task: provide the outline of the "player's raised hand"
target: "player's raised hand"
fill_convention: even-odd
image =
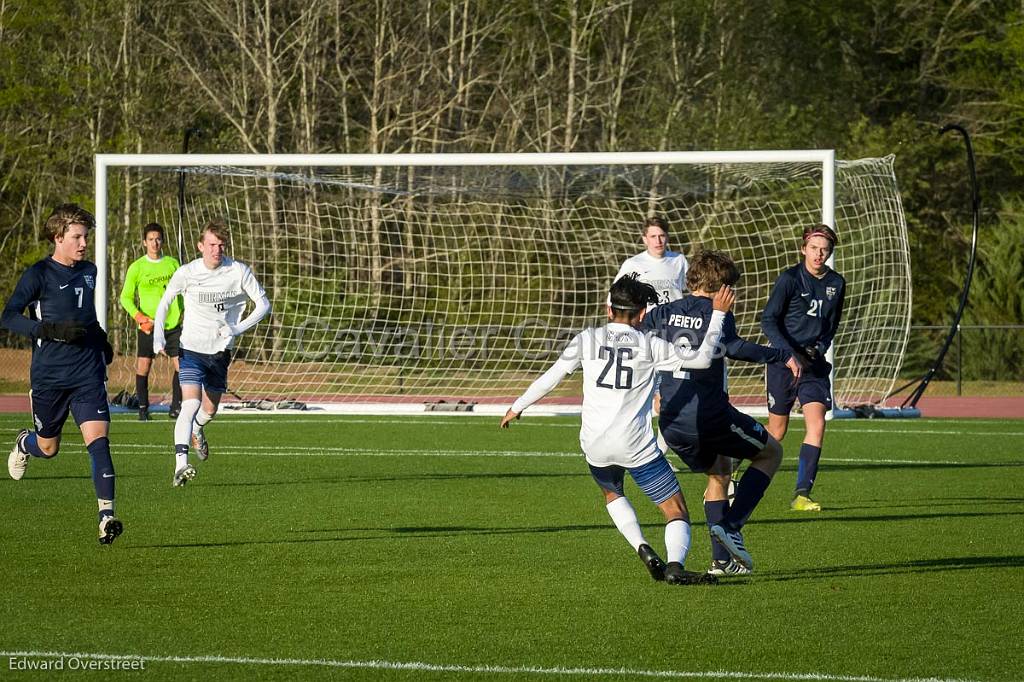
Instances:
[[[510,423],[514,420],[520,419],[521,413],[515,412],[510,408],[506,413],[501,422],[500,428],[509,428]]]
[[[713,301],[713,309],[726,312],[730,311],[735,302],[736,298],[735,293],[732,287],[724,284],[715,295]]]

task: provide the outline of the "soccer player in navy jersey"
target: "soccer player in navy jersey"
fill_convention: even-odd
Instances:
[[[744,545],[741,529],[762,497],[781,461],[781,446],[758,421],[732,407],[726,390],[724,357],[758,363],[780,363],[795,373],[800,367],[788,352],[751,343],[738,336],[734,316],[730,311],[724,319],[719,351],[709,368],[678,373],[662,373],[660,389],[662,401],[658,427],[668,445],[692,471],[707,473],[708,485],[705,494],[705,513],[712,540],[713,560],[708,572],[714,575],[747,574],[753,570],[753,560]],[[706,250],[693,257],[687,276],[687,285],[692,294],[674,302],[654,308],[645,318],[643,328],[670,342],[697,345],[706,337],[712,312],[712,292],[723,286],[731,286],[739,280],[739,270],[725,252]],[[731,458],[751,460],[751,464],[740,480],[732,504],[728,499],[728,487],[731,476]]]
[[[845,296],[846,280],[827,265],[837,243],[836,233],[828,225],[820,224],[804,229],[801,246],[802,262],[783,271],[776,281],[762,315],[762,329],[773,347],[795,354],[805,367],[797,384],[779,368],[770,364],[765,372],[769,414],[768,430],[780,443],[786,434],[793,405],[799,399],[804,417],[806,433],[800,450],[796,488],[791,508],[798,511],[821,511],[821,505],[810,497],[817,473],[824,433],[826,411],[832,408],[831,374],[832,366],[825,357],[838,328]]]
[[[7,329],[32,339],[32,357],[30,373],[32,414],[36,431],[21,429],[8,458],[8,471],[12,479],[21,480],[31,457],[52,459],[59,451],[63,426],[70,412],[79,428],[92,463],[92,476],[99,509],[99,543],[110,544],[123,532],[123,524],[114,514],[115,473],[111,458],[108,436],[110,419],[106,390],[106,367],[112,360],[113,354],[104,331],[97,321],[94,304],[97,267],[85,260],[88,234],[95,224],[93,215],[75,204],[64,204],[57,207],[45,223],[44,236],[54,244],[53,254],[35,263],[23,273],[5,307],[0,320]],[[26,308],[32,312],[31,317],[24,314]]]

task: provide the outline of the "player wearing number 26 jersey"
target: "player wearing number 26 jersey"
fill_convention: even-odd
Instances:
[[[607,511],[623,537],[632,545],[654,578],[676,584],[715,582],[714,578],[685,571],[683,566],[690,544],[689,515],[678,482],[658,445],[651,424],[651,410],[658,371],[676,372],[710,367],[725,316],[735,297],[726,286],[716,296],[706,338],[695,353],[689,346],[679,349],[664,340],[645,335],[637,329],[649,306],[658,299],[654,288],[631,275],[614,282],[609,293],[608,322],[603,328],[586,330],[577,335],[550,369],[536,381],[512,404],[501,423],[503,429],[551,390],[568,374],[583,368],[583,401],[580,445],[595,481],[604,493]],[[665,541],[668,564],[664,564],[644,538],[634,510],[624,495],[623,482],[626,471],[666,518]]]
[[[512,406],[513,411],[521,412],[552,390],[564,377],[583,367],[583,398],[580,446],[588,463],[598,467],[616,465],[629,468],[640,466],[661,455],[651,423],[651,409],[657,371],[675,372],[710,367],[725,314],[718,310],[710,316],[706,341],[697,352],[686,352],[661,339],[648,336],[624,323],[610,323],[601,328],[584,330],[573,339],[553,366],[532,385]]]

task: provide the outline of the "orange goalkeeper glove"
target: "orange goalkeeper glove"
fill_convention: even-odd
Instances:
[[[137,312],[134,316],[134,318],[138,324],[141,331],[146,334],[151,334],[154,327],[153,320],[141,312]]]

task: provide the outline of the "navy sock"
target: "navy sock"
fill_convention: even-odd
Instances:
[[[22,450],[33,457],[45,458],[48,456],[38,447],[38,437],[36,432],[30,432],[22,442]]]
[[[707,525],[710,531],[711,526],[718,524],[724,519],[729,508],[729,504],[728,500],[720,500],[718,501],[704,501],[704,508]],[[712,534],[711,539],[712,557],[714,560],[727,561],[730,559],[730,555],[723,545]]]
[[[174,409],[180,410],[182,399],[181,385],[179,379],[179,372],[175,371],[173,375],[172,380],[172,395],[171,408]]]
[[[821,448],[803,442],[800,450],[796,490],[796,494],[808,496],[815,481],[821,450]]]
[[[138,400],[139,408],[148,410],[149,406],[148,377],[149,376],[137,374],[135,378],[136,380],[136,396]]]
[[[92,475],[97,499],[113,501],[115,488],[115,474],[110,453],[108,437],[100,437],[90,443],[87,447],[92,463]]]
[[[769,476],[754,467],[748,467],[740,479],[734,499],[722,524],[725,527],[737,530],[742,528],[763,496],[771,480]]]

